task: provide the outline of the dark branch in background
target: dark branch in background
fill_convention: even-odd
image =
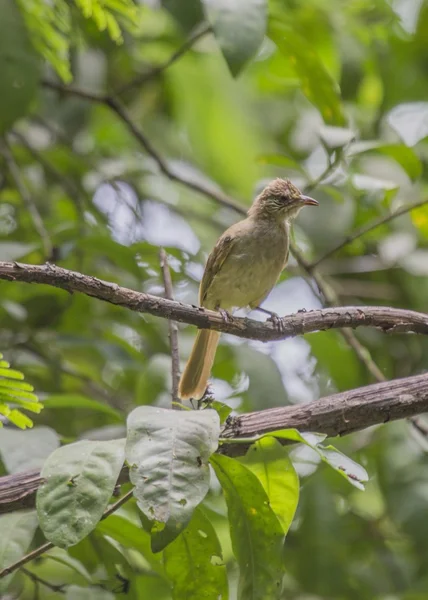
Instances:
[[[349,434],[376,425],[421,414],[428,411],[428,373],[411,377],[375,384],[325,397],[310,403],[268,409],[235,417],[229,420],[220,436],[232,440],[221,445],[220,452],[233,456],[245,453],[248,446],[243,443],[237,444],[232,441],[237,438],[245,438],[285,428],[295,428],[303,432],[314,431],[326,434],[330,437]],[[37,490],[42,481],[38,471],[0,477],[0,514],[33,507]],[[123,483],[126,479],[129,470],[124,466],[117,484]]]
[[[311,268],[315,268],[322,262],[331,257],[335,253],[362,236],[382,225],[387,223],[396,218],[423,206],[428,204],[428,197],[402,206],[398,209],[388,215],[381,216],[372,220],[372,221],[354,231],[341,242],[315,261],[311,262]]]
[[[8,575],[18,569],[23,565],[40,556],[55,546],[52,542],[47,542],[26,555],[14,563],[10,565],[1,571],[0,572],[0,579]],[[105,510],[101,518],[102,521],[112,514],[133,496],[133,489],[131,489],[115,503]]]
[[[5,161],[12,180],[20,197],[30,216],[36,231],[41,239],[46,260],[49,260],[52,256],[53,246],[49,234],[46,229],[43,220],[35,203],[29,191],[23,181],[22,175],[6,140],[3,138],[0,142],[0,153],[3,157]]]
[[[190,50],[195,43],[211,31],[211,27],[205,24],[203,24],[202,28],[198,27],[183,44],[183,45],[172,54],[169,59],[160,65],[152,68],[146,72],[137,76],[127,83],[115,90],[115,94],[121,94],[135,87],[141,86],[159,75],[180,58],[189,50]]]
[[[324,297],[324,302],[330,307],[340,305],[339,298],[334,290],[317,269],[313,269],[300,252],[296,245],[292,242],[291,247],[292,251],[299,265],[307,274],[313,278],[317,285],[320,292]],[[347,329],[341,329],[340,332],[344,339],[353,350],[360,361],[367,369],[377,381],[385,381],[385,377],[373,360],[367,348],[359,341],[354,332]]]
[[[181,404],[181,401],[178,396],[178,388],[180,376],[180,367],[178,341],[178,328],[176,322],[170,319],[168,321],[170,346],[171,350],[171,358],[172,390],[172,404],[177,403]],[[173,288],[170,270],[166,253],[163,247],[160,251],[160,260],[165,290],[166,299],[173,300]]]
[[[59,267],[53,264],[35,265],[0,261],[0,279],[17,282],[44,284],[64,289],[69,292],[78,292],[131,310],[195,325],[200,328],[212,329],[244,338],[266,342],[285,339],[299,335],[334,328],[368,326],[380,328],[386,333],[412,333],[428,334],[428,315],[409,310],[386,307],[337,307],[300,312],[282,318],[280,330],[271,322],[261,322],[250,319],[234,317],[226,322],[219,312],[184,304],[164,298],[126,288],[110,282]]]
[[[240,205],[217,189],[213,186],[208,186],[177,173],[157,151],[141,129],[136,126],[132,120],[125,107],[113,96],[90,93],[76,88],[67,87],[55,82],[45,80],[42,84],[46,87],[68,95],[79,97],[84,100],[91,102],[105,105],[113,111],[126,126],[130,133],[139,143],[147,153],[155,162],[161,172],[171,180],[180,183],[197,192],[207,196],[226,207],[230,208],[239,212],[246,211]]]

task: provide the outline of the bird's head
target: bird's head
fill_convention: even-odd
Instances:
[[[253,216],[265,218],[272,218],[278,221],[290,220],[294,219],[302,208],[307,205],[317,206],[319,202],[310,197],[302,194],[298,188],[287,179],[277,178],[270,182],[257,197],[254,201],[253,204],[248,212],[249,216]]]

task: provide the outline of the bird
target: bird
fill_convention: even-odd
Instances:
[[[225,319],[229,318],[231,309],[242,308],[259,309],[271,315],[271,320],[278,325],[280,321],[276,314],[260,308],[260,304],[264,301],[276,283],[288,260],[291,224],[302,208],[307,205],[318,206],[318,201],[301,193],[299,189],[288,179],[276,178],[269,183],[255,199],[247,213],[247,217],[228,228],[220,237],[209,255],[199,289],[199,303],[201,307],[221,312]],[[191,353],[179,382],[178,395],[181,400],[200,400],[206,391],[220,336],[219,332],[208,329],[199,329]]]

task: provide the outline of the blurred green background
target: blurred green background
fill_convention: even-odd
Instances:
[[[236,212],[179,182],[183,179],[223,192],[247,206],[268,179],[285,176],[319,200],[320,208],[302,211],[294,228],[294,241],[308,262],[316,261],[356,229],[409,203],[428,199],[428,2],[417,0],[270,0],[268,32],[253,60],[234,79],[213,33],[205,32],[169,67],[153,73],[203,27],[198,1],[103,2],[22,0],[0,1],[0,25],[0,129],[7,139],[0,158],[0,259],[34,263],[51,262],[141,291],[164,294],[158,247],[168,250],[176,300],[196,304],[198,284],[208,252],[221,232],[240,217]],[[36,467],[57,443],[87,437],[107,439],[124,435],[125,416],[135,405],[150,404],[167,407],[170,402],[170,358],[166,321],[45,286],[0,282],[0,349],[13,366],[23,371],[47,407],[33,418],[36,427],[9,442],[24,452],[20,465],[9,465],[3,446],[3,472]],[[325,467],[295,462],[303,475],[299,510],[284,548],[287,573],[283,599],[418,600],[428,598],[428,465],[426,440],[404,421],[361,432],[338,442],[340,448],[365,466],[371,478],[366,492],[357,491]],[[375,380],[336,329],[267,345],[223,336],[213,372],[213,394],[239,412],[313,401],[328,394],[365,385]],[[428,290],[428,203],[371,231],[319,263],[318,272],[341,304],[384,305],[427,311]],[[136,549],[125,549],[114,533],[100,531],[68,553],[57,551],[66,564],[46,560],[33,568],[45,578],[82,585],[69,556],[90,572],[99,562],[118,561],[131,579],[130,598],[170,598],[167,584],[144,567]],[[420,336],[387,336],[371,328],[355,333],[387,380],[423,372],[428,366],[428,340]],[[291,257],[289,267],[263,306],[281,315],[326,304],[312,277]],[[67,84],[91,94],[117,96],[175,176],[169,179],[106,102],[93,102],[67,92]],[[236,577],[223,505],[214,488],[211,501],[232,584]],[[180,324],[180,357],[186,360],[196,331]],[[21,573],[16,584],[22,598],[35,598],[32,580]],[[65,597],[41,585],[39,598]],[[40,78],[66,87],[58,92],[40,83]],[[16,97],[9,92],[11,81],[19,83]],[[238,34],[242,23],[232,23]]]

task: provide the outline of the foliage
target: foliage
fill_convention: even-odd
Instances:
[[[169,0],[135,3],[130,0],[0,1],[4,18],[0,23],[1,94],[0,259],[33,263],[51,262],[137,290],[164,295],[158,247],[166,247],[177,301],[194,304],[205,258],[219,234],[238,217],[234,210],[212,200],[220,189],[246,206],[267,179],[286,176],[320,201],[320,208],[303,210],[294,227],[294,241],[310,264],[320,261],[313,275],[291,263],[264,306],[281,314],[320,307],[328,294],[342,304],[380,304],[426,311],[428,265],[427,126],[426,38],[428,33],[428,3],[355,0],[268,0]],[[44,479],[37,498],[38,513],[22,511],[0,518],[0,569],[49,540],[57,545],[0,582],[0,595],[15,598],[202,598],[252,598],[417,600],[426,596],[427,522],[426,441],[404,421],[357,433],[331,447],[320,434],[281,430],[246,441],[251,447],[243,458],[223,456],[219,422],[234,414],[306,402],[374,381],[366,365],[375,363],[388,380],[426,371],[428,343],[422,336],[387,335],[369,328],[357,332],[365,364],[336,329],[267,345],[222,337],[213,372],[212,402],[198,410],[171,411],[171,358],[166,321],[52,287],[2,281],[0,301],[0,349],[36,388],[41,401],[4,361],[0,368],[0,406],[13,405],[0,435],[1,474],[41,468]],[[121,497],[133,488],[136,496],[104,519],[107,507],[118,500],[116,484],[125,457],[132,484],[121,476]],[[347,236],[413,202],[422,204],[342,245]],[[179,356],[185,361],[194,337],[194,328],[179,326]],[[92,96],[46,86],[57,78]],[[18,432],[15,426],[31,425],[21,409],[36,412],[34,429]]]

